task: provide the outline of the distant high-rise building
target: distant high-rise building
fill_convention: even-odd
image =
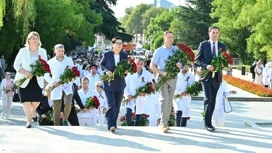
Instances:
[[[154,6],[159,7],[167,8],[168,9],[175,7],[177,7],[175,5],[167,0],[154,0]]]

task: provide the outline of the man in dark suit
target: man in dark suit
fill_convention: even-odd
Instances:
[[[117,76],[115,76],[114,80],[110,81],[111,82],[106,81],[102,82],[104,83],[104,89],[106,96],[108,100],[108,109],[105,114],[107,121],[108,130],[112,131],[110,132],[115,132],[116,127],[117,129],[117,125],[116,123],[120,108],[121,102],[123,98],[124,91],[125,85],[126,87],[125,79]],[[102,58],[100,65],[104,69],[105,75],[111,75],[114,70],[119,62],[123,60],[128,60],[128,54],[122,51],[121,52],[123,44],[121,38],[115,36],[112,40],[112,51],[106,52]]]
[[[213,125],[212,124],[211,120],[213,113],[215,105],[216,97],[217,92],[222,81],[222,73],[220,72],[215,72],[215,76],[213,78],[212,75],[213,70],[214,72],[214,68],[211,64],[213,58],[219,56],[220,54],[220,50],[225,50],[225,45],[220,42],[218,42],[219,33],[220,29],[219,28],[215,26],[211,26],[208,31],[210,39],[205,41],[201,42],[198,49],[198,53],[196,57],[196,61],[199,66],[203,69],[207,69],[211,71],[208,75],[208,76],[204,78],[200,78],[200,82],[201,80],[204,92],[204,114],[205,128],[209,131],[214,131],[215,129]]]

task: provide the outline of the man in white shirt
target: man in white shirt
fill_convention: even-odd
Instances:
[[[93,64],[91,65],[90,65],[89,69],[90,73],[85,76],[89,79],[89,89],[94,90],[95,90],[95,83],[100,81],[100,77],[98,73],[97,72],[97,65]]]
[[[63,99],[65,105],[64,110],[64,117],[62,123],[65,126],[69,125],[67,121],[71,110],[72,96],[73,91],[72,88],[72,82],[71,82],[64,84],[59,84],[60,78],[60,77],[64,72],[66,68],[67,67],[72,68],[74,65],[72,59],[64,55],[65,49],[64,51],[64,47],[62,44],[58,44],[54,46],[54,51],[56,55],[51,59],[48,62],[48,63],[50,67],[52,77],[48,74],[45,75],[45,79],[49,84],[50,85],[54,87],[55,88],[51,91],[50,96],[51,100],[53,100],[53,109],[54,125],[61,125],[60,122],[60,116],[62,101]]]

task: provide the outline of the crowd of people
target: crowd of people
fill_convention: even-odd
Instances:
[[[268,88],[272,89],[272,62],[268,62],[264,65],[262,61],[260,60],[258,61],[254,61],[250,68],[250,72],[252,73],[252,81],[257,84],[262,85],[267,88]]]
[[[31,128],[33,122],[37,122],[41,125],[86,126],[93,126],[97,125],[106,126],[109,131],[115,132],[120,122],[120,117],[125,116],[126,125],[131,126],[140,126],[143,119],[144,114],[148,114],[149,126],[161,126],[162,132],[167,133],[169,129],[168,123],[173,107],[175,112],[176,126],[186,126],[187,122],[190,118],[190,111],[191,95],[185,93],[186,87],[192,84],[196,81],[201,81],[204,94],[204,125],[208,131],[214,131],[215,129],[212,123],[212,116],[215,124],[222,127],[224,120],[224,116],[221,104],[224,96],[228,93],[237,93],[234,91],[228,91],[222,84],[222,76],[221,72],[216,72],[215,77],[197,78],[196,74],[189,71],[190,67],[179,62],[176,65],[180,72],[175,79],[168,80],[163,86],[160,91],[150,95],[141,95],[135,98],[136,89],[150,82],[155,83],[168,74],[164,71],[166,59],[175,53],[179,49],[173,45],[174,41],[174,33],[168,30],[164,34],[164,45],[156,49],[152,58],[147,64],[145,60],[139,57],[134,60],[137,66],[137,72],[132,74],[127,74],[124,78],[120,77],[116,77],[111,81],[101,81],[100,76],[107,75],[111,76],[119,62],[128,58],[128,54],[122,50],[123,43],[121,38],[115,37],[111,40],[112,46],[111,51],[105,53],[102,57],[98,56],[91,57],[87,54],[78,55],[74,54],[66,55],[64,45],[60,44],[55,45],[54,50],[55,56],[48,60],[47,51],[41,47],[42,43],[38,32],[32,32],[27,36],[25,47],[21,48],[18,53],[14,62],[14,67],[17,73],[14,80],[10,78],[10,73],[6,72],[6,77],[2,82],[1,87],[6,98],[2,116],[8,118],[10,107],[14,93],[12,89],[15,82],[26,77],[26,79],[19,87],[20,102],[22,103],[26,117],[26,128]],[[215,26],[211,26],[208,31],[210,39],[200,43],[199,49],[196,58],[196,64],[203,69],[214,70],[211,61],[213,57],[220,55],[219,48],[225,49],[225,44],[218,42],[219,32],[219,28]],[[46,61],[50,67],[51,74],[47,73],[43,76],[35,76],[31,73],[31,69],[30,65],[35,63],[39,57]],[[60,84],[60,76],[64,73],[66,66],[71,67],[76,66],[81,75],[74,80],[64,84]],[[86,108],[87,98],[97,96],[100,104],[98,108]],[[48,85],[54,89],[48,94],[46,92]],[[174,99],[174,95],[179,95],[179,98]],[[135,112],[135,120],[132,119]],[[216,95],[219,89],[220,94]]]

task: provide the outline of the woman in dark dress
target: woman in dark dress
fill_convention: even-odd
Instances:
[[[26,42],[25,47],[20,49],[15,59],[14,64],[14,68],[17,72],[14,80],[17,82],[22,79],[27,78],[21,86],[20,84],[19,91],[20,99],[23,104],[24,111],[27,119],[26,129],[31,127],[32,118],[35,122],[37,122],[36,109],[39,105],[40,102],[39,102],[42,96],[42,89],[44,85],[44,80],[43,76],[39,77],[33,76],[31,72],[32,70],[33,69],[29,66],[32,64],[36,64],[35,63],[40,55],[43,60],[47,61],[47,54],[45,49],[41,48],[41,43],[39,35],[37,32],[30,32],[26,40]]]
[[[106,96],[108,100],[108,108],[105,114],[105,115],[107,122],[108,130],[112,131],[110,132],[115,132],[117,125],[116,123],[119,112],[122,99],[123,99],[124,89],[126,85],[125,80],[124,78],[116,77],[110,82],[106,81],[102,82],[104,83],[104,89]],[[121,51],[123,46],[122,39],[118,37],[114,37],[112,40],[112,51],[106,52],[103,57],[101,61],[100,66],[104,69],[105,73],[105,75],[111,75],[114,70],[119,62],[122,60],[124,60],[128,59],[128,54],[122,51]]]

